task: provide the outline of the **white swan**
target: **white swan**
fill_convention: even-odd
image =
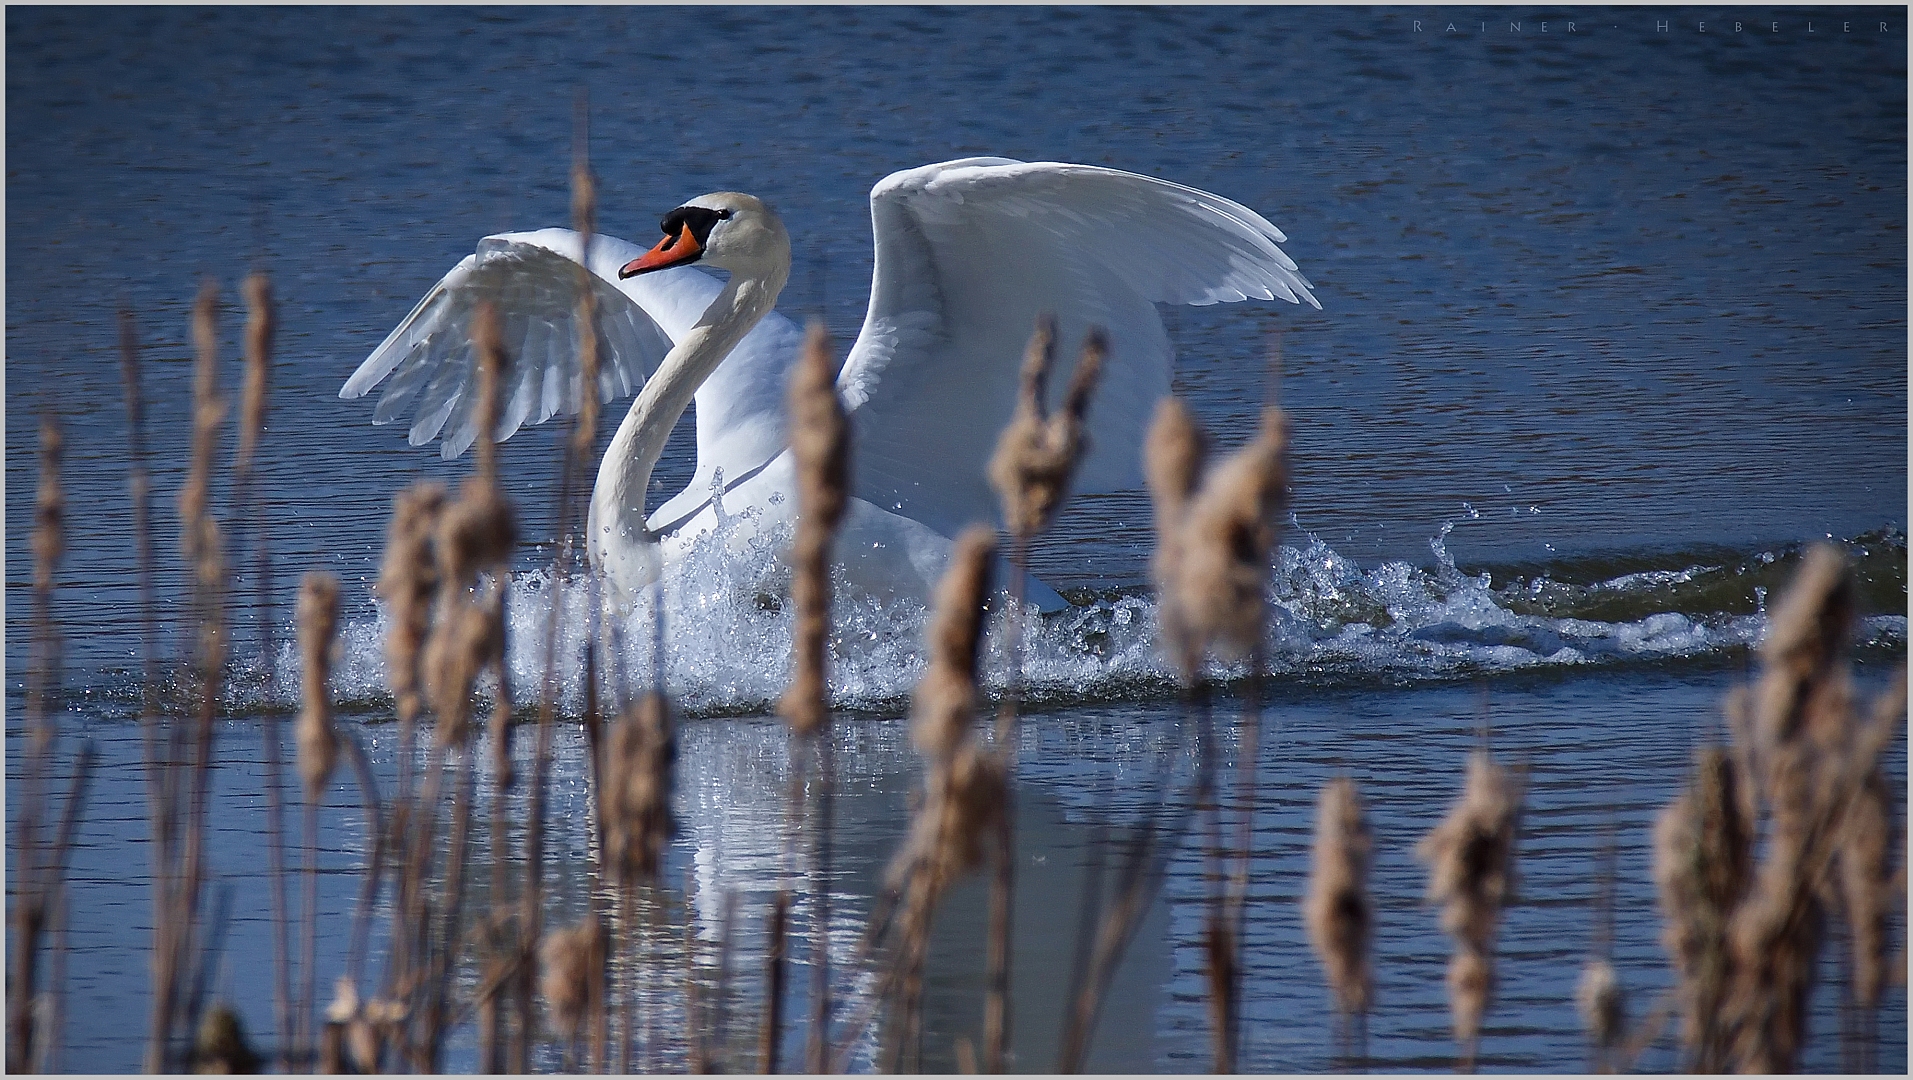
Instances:
[[[1253,297],[1319,305],[1293,261],[1276,245],[1287,237],[1255,211],[1216,195],[1149,177],[1093,166],[970,157],[891,174],[870,192],[876,261],[867,316],[837,380],[853,423],[853,497],[836,551],[851,581],[875,592],[929,595],[957,530],[998,515],[983,465],[1013,409],[1022,348],[1039,313],[1054,313],[1067,348],[1093,324],[1108,328],[1111,349],[1089,420],[1090,450],[1075,483],[1079,492],[1138,486],[1140,437],[1155,402],[1168,391],[1173,355],[1155,303],[1204,305]],[[411,444],[440,439],[443,457],[457,457],[474,441],[476,376],[468,324],[480,300],[498,308],[510,357],[496,439],[581,405],[576,263],[587,261],[609,350],[595,389],[605,402],[643,387],[604,454],[591,499],[588,528],[590,557],[626,596],[649,583],[723,512],[744,517],[733,543],[789,519],[794,483],[784,428],[785,385],[802,333],[772,308],[790,270],[790,240],[775,212],[753,196],[724,192],[697,198],[665,215],[663,240],[647,251],[617,238],[555,229],[490,236],[441,280],[342,386],[341,398],[358,398],[391,375],[372,422],[388,424],[416,402]],[[646,517],[644,492],[671,430],[690,401],[696,401],[697,465],[691,484]],[[1047,608],[1061,603],[1052,590],[1034,582],[1032,597]],[[725,284],[690,266],[694,262],[730,272]]]

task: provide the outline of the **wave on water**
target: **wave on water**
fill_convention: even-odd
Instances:
[[[1430,541],[1432,567],[1392,560],[1364,569],[1309,533],[1280,548],[1270,581],[1269,667],[1276,677],[1317,685],[1438,682],[1505,672],[1651,664],[1723,656],[1758,643],[1765,629],[1767,597],[1788,582],[1802,550],[1797,546],[1742,555],[1721,549],[1462,571],[1446,548],[1449,535],[1463,520],[1446,523]],[[659,672],[677,707],[693,715],[755,715],[768,710],[790,680],[791,631],[787,569],[775,556],[789,541],[772,530],[746,542],[725,528],[707,536],[665,582],[660,620],[655,589],[604,624],[611,646],[599,672],[607,702],[618,687],[647,688]],[[1148,698],[1174,693],[1174,671],[1158,645],[1154,599],[1141,589],[1074,595],[1071,608],[1047,615],[1025,610],[1026,698],[1051,704]],[[834,705],[845,710],[892,711],[902,708],[923,669],[924,605],[911,599],[881,600],[837,584],[830,659]],[[1905,534],[1887,529],[1850,540],[1864,610],[1899,612],[1866,616],[1857,634],[1857,646],[1903,652],[1907,639]],[[520,706],[540,700],[554,587],[550,570],[515,575],[508,589],[509,678]],[[381,617],[346,624],[333,687],[347,708],[387,708]],[[584,708],[584,643],[595,606],[590,587],[575,577],[563,590],[553,676],[559,709],[574,716]],[[984,667],[991,685],[1000,687],[1007,672],[1007,611],[990,620]],[[274,697],[297,698],[297,654],[288,642],[279,652]]]

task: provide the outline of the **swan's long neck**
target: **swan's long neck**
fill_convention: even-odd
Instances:
[[[637,396],[608,446],[595,482],[588,518],[588,546],[593,563],[629,587],[639,584],[626,564],[635,560],[649,567],[640,574],[647,582],[656,572],[643,550],[653,542],[645,526],[645,498],[650,476],[675,425],[703,382],[751,329],[771,310],[788,274],[788,268],[755,277],[736,272],[696,323],[675,345]]]

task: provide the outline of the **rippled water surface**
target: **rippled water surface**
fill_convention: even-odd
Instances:
[[[35,417],[51,410],[67,425],[68,552],[59,576],[68,734],[94,739],[103,762],[74,871],[66,1069],[126,1070],[139,1060],[119,1018],[145,1016],[149,910],[136,727],[138,626],[114,312],[124,302],[140,319],[169,649],[190,374],[186,310],[204,274],[222,282],[227,357],[238,348],[237,276],[267,268],[280,298],[279,348],[262,470],[277,581],[269,610],[236,596],[232,718],[222,727],[215,860],[234,912],[219,989],[245,1002],[268,997],[257,713],[294,693],[287,614],[298,573],[324,567],[345,583],[344,650],[334,686],[388,783],[397,757],[370,590],[394,491],[415,478],[464,474],[336,395],[339,384],[433,282],[487,233],[564,223],[575,90],[587,87],[603,231],[646,240],[661,212],[707,190],[750,190],[776,205],[794,237],[786,315],[823,315],[841,346],[861,324],[870,270],[868,188],[890,171],[972,153],[1105,164],[1215,190],[1280,225],[1324,310],[1256,302],[1163,312],[1180,359],[1175,384],[1225,446],[1247,437],[1279,330],[1282,402],[1294,422],[1292,515],[1275,571],[1247,966],[1245,1067],[1330,1069],[1328,1012],[1297,915],[1314,792],[1338,768],[1363,784],[1377,831],[1379,1004],[1367,1047],[1376,1069],[1450,1065],[1440,938],[1410,848],[1452,799],[1485,700],[1499,749],[1530,762],[1532,794],[1482,1066],[1525,1071],[1584,1067],[1571,986],[1591,934],[1595,859],[1610,823],[1620,846],[1616,959],[1640,1016],[1667,980],[1646,869],[1647,822],[1670,796],[1808,540],[1848,540],[1862,584],[1858,655],[1867,689],[1906,656],[1907,342],[1905,12],[1762,11],[1779,32],[1722,34],[1714,12],[1597,10],[1514,28],[1384,9],[18,9],[7,11],[8,779],[15,778],[28,623]],[[1154,640],[1146,498],[1123,492],[1079,498],[1034,563],[1074,606],[1030,624],[1034,710],[1019,741],[1018,1065],[1050,1069],[1081,884],[1099,832],[1131,823],[1154,776],[1184,799],[1194,726]],[[665,590],[662,657],[637,612],[624,648],[634,671],[658,661],[685,712],[678,836],[667,880],[686,880],[699,939],[715,943],[731,895],[741,951],[762,950],[763,905],[781,870],[788,758],[782,727],[762,716],[787,679],[790,626],[768,551],[723,557],[714,544]],[[920,608],[845,596],[836,615],[840,878],[830,941],[847,958],[903,823],[918,764],[899,716],[922,665]],[[1179,852],[1106,1011],[1091,1065],[1104,1070],[1206,1069],[1200,855]],[[542,668],[559,430],[521,431],[501,458],[528,537],[513,566],[511,677],[527,700]],[[949,902],[933,959],[925,1067],[954,1069],[953,1040],[978,1030],[984,893],[970,885]],[[321,984],[335,974],[366,844],[356,807],[343,789],[325,817]],[[581,911],[582,833],[560,836],[554,919]],[[689,479],[693,443],[687,417],[654,479],[653,506]],[[1821,989],[1810,1069],[1840,1066],[1831,989]],[[1885,1005],[1880,1067],[1905,1068],[1904,990]],[[583,805],[575,742],[562,742],[554,800]],[[1679,1068],[1670,1035],[1646,1051],[1643,1068]],[[583,674],[564,664],[560,702],[578,707]],[[660,1038],[653,1062],[682,1064],[683,1045]],[[800,903],[798,958],[815,930]],[[869,992],[841,965],[842,994]],[[1904,799],[1904,741],[1891,754]]]

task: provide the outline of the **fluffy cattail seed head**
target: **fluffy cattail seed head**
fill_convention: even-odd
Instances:
[[[950,755],[968,732],[976,699],[975,674],[984,618],[984,604],[989,594],[995,543],[994,530],[978,525],[965,530],[954,544],[948,568],[938,586],[935,613],[929,628],[929,666],[913,698],[913,738],[921,751],[934,759]]]
[[[1689,787],[1659,814],[1654,827],[1652,869],[1662,911],[1662,943],[1672,959],[1677,979],[1685,1044],[1703,1051],[1703,1061],[1708,1060],[1728,975],[1726,932],[1729,918],[1747,891],[1752,870],[1752,826],[1741,790],[1746,785],[1734,757],[1716,746],[1697,751],[1695,773]]]
[[[218,390],[217,351],[217,288],[209,279],[203,286],[194,308],[193,332],[196,348],[194,387],[193,435],[187,475],[178,494],[182,536],[182,552],[194,568],[200,587],[214,588],[224,579],[217,527],[210,513],[210,482],[219,426],[225,415],[225,402]]]
[[[1843,669],[1837,666],[1849,636],[1856,608],[1853,584],[1845,556],[1831,544],[1816,544],[1809,548],[1795,577],[1771,611],[1767,635],[1760,647],[1764,671],[1756,687],[1754,729],[1759,751],[1764,755],[1793,740],[1812,717],[1825,717],[1826,722],[1813,725],[1815,741],[1826,747],[1838,745],[1845,733],[1843,719],[1849,712],[1849,690]]]
[[[1456,941],[1457,949],[1450,963],[1448,984],[1455,1034],[1472,1062],[1474,1045],[1492,993],[1494,937],[1502,908],[1514,895],[1514,849],[1523,795],[1521,783],[1504,767],[1494,762],[1484,749],[1471,754],[1463,796],[1443,821],[1417,844],[1416,853],[1430,868],[1428,898],[1442,905],[1441,925]]]
[[[439,584],[434,542],[445,500],[444,488],[436,483],[420,482],[398,493],[376,592],[386,602],[389,624],[385,644],[388,683],[393,690],[401,723],[410,724],[419,712],[420,655],[429,629],[432,598]]]
[[[1367,1012],[1372,996],[1370,945],[1373,927],[1373,910],[1366,883],[1373,841],[1364,818],[1362,800],[1352,780],[1339,776],[1324,786],[1318,799],[1311,874],[1304,900],[1304,919],[1311,941],[1323,965],[1337,1008],[1349,1015]]]
[[[238,1014],[228,1005],[221,1003],[213,1006],[206,1011],[196,1034],[193,1047],[194,1071],[198,1074],[223,1075],[246,1075],[258,1073],[263,1062],[250,1044]]]
[[[496,446],[495,435],[498,423],[498,390],[508,363],[496,308],[490,301],[479,303],[473,322],[472,343],[478,358],[478,393],[474,408],[476,459],[476,474],[486,485],[495,485],[497,476]],[[582,397],[589,398],[594,396],[586,392]]]
[[[61,475],[64,445],[63,435],[57,418],[50,413],[42,415],[40,425],[40,474],[36,500],[35,523],[32,546],[35,557],[35,587],[43,592],[52,589],[55,569],[64,553],[64,531],[65,503]]]
[[[642,697],[611,730],[607,752],[604,809],[608,860],[614,872],[627,881],[655,876],[665,846],[676,829],[670,808],[676,745],[665,698],[654,692]]]
[[[1441,920],[1444,931],[1481,952],[1491,952],[1500,911],[1514,896],[1514,848],[1524,792],[1514,776],[1482,750],[1471,754],[1463,796],[1439,825],[1420,841],[1415,852],[1430,868],[1428,899],[1443,905]]]
[[[1159,402],[1145,442],[1145,472],[1154,507],[1156,546],[1151,559],[1151,575],[1157,591],[1159,619],[1167,646],[1186,677],[1192,677],[1201,657],[1197,635],[1178,593],[1184,550],[1184,519],[1189,501],[1195,493],[1205,454],[1203,434],[1189,411],[1178,398],[1170,397]]]
[[[918,883],[928,897],[939,895],[963,875],[981,863],[1007,805],[1008,769],[1001,755],[978,746],[974,741],[965,740],[942,759],[933,759],[926,773],[926,794],[913,819],[910,835],[891,866],[889,879],[893,887],[902,885],[913,872],[922,875]]]
[[[814,520],[827,533],[833,533],[842,517],[848,496],[849,468],[849,421],[835,386],[836,374],[827,333],[820,320],[812,320],[799,358],[791,372],[788,395],[792,452],[797,466],[800,520]]]
[[[246,330],[245,367],[236,462],[236,471],[244,477],[250,474],[257,445],[265,423],[271,352],[276,326],[270,282],[263,273],[253,273],[245,279],[241,289],[249,309]]]
[[[1030,341],[1022,371],[1018,403],[1009,425],[1002,431],[987,469],[990,481],[1001,497],[1006,528],[1013,535],[1027,539],[1047,529],[1064,500],[1075,471],[1087,449],[1086,413],[1108,349],[1106,334],[1098,327],[1087,333],[1062,412],[1048,417],[1044,400],[1056,339],[1055,319],[1043,315]]]
[[[799,482],[797,531],[792,555],[793,645],[793,682],[779,703],[779,711],[800,735],[819,732],[828,718],[825,660],[829,628],[830,582],[830,546],[848,501],[849,423],[836,390],[827,334],[820,322],[812,321],[802,353],[791,374],[788,397],[792,448]]]
[[[1604,1049],[1616,1046],[1625,1030],[1625,1000],[1616,971],[1607,960],[1594,959],[1585,965],[1576,990],[1576,1003],[1591,1042]]]
[[[550,933],[541,947],[542,972],[539,988],[552,1015],[555,1027],[564,1032],[568,1041],[577,1039],[580,1025],[602,992],[606,950],[606,934],[603,926],[594,914],[573,927]]]
[[[461,485],[460,497],[444,509],[438,523],[437,551],[443,572],[441,587],[470,587],[479,572],[502,566],[516,546],[518,537],[513,509],[494,484],[481,477],[470,477]]]
[[[1278,516],[1284,502],[1287,422],[1279,408],[1266,408],[1257,438],[1219,464],[1187,507],[1173,594],[1180,611],[1178,620],[1195,631],[1198,651],[1212,642],[1236,657],[1248,654],[1258,644],[1264,623],[1265,593]]]
[[[308,801],[318,802],[329,782],[339,754],[338,737],[332,726],[329,682],[338,624],[339,586],[337,579],[328,573],[311,572],[303,579],[295,610],[302,661],[302,706],[297,724],[298,764]]]
[[[1471,1067],[1483,1020],[1492,996],[1495,980],[1492,956],[1463,946],[1452,955],[1447,972],[1447,982],[1453,1030],[1457,1041],[1465,1047],[1465,1058]]]
[[[424,662],[426,689],[438,718],[436,734],[440,746],[460,745],[471,735],[472,695],[477,678],[489,666],[498,666],[504,647],[501,596],[495,592],[479,600],[461,596],[450,597],[440,606],[439,619],[425,647]]]

